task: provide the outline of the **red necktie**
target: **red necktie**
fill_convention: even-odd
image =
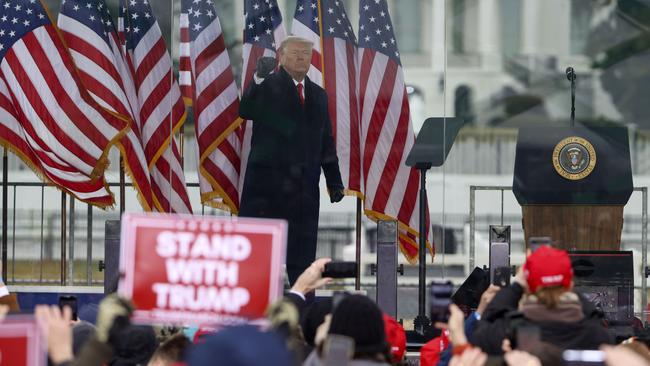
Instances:
[[[298,82],[297,87],[299,98],[300,103],[304,106],[304,102],[305,102],[303,94],[303,84]]]

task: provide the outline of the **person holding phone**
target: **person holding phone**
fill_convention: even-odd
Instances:
[[[391,349],[386,337],[382,312],[374,302],[366,296],[353,294],[344,297],[336,307],[332,315],[328,315],[324,324],[322,324],[317,333],[316,340],[318,351],[312,352],[302,366],[327,366],[330,360],[337,360],[337,365],[358,366],[389,366],[392,358]],[[340,361],[344,358],[350,361],[346,364]],[[353,342],[348,342],[343,337],[349,337]]]
[[[537,325],[541,331],[541,341],[549,343],[563,349],[596,349],[603,344],[613,344],[614,337],[603,324],[602,314],[587,300],[573,291],[573,272],[568,252],[547,246],[542,246],[527,258],[525,263],[518,271],[512,284],[501,289],[487,307],[473,335],[475,345],[479,347],[489,354],[499,355],[503,353],[501,344],[505,338],[513,340],[517,325]]]

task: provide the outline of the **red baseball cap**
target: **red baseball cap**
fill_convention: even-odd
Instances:
[[[403,358],[406,351],[406,335],[403,326],[390,316],[384,313],[383,316],[386,338],[387,341],[391,347],[391,353],[394,361],[401,361]]]
[[[570,287],[573,276],[573,272],[570,259],[566,251],[553,248],[549,246],[541,246],[527,258],[524,267],[524,273],[531,293],[535,293],[540,288],[560,285],[567,289]]]

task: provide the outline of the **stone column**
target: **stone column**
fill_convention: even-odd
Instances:
[[[481,68],[490,70],[501,69],[500,25],[500,19],[499,2],[496,0],[480,0],[478,3],[479,8],[478,21],[478,50],[481,56]]]

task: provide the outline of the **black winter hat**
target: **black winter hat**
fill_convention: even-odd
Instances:
[[[359,295],[349,295],[340,302],[333,313],[329,333],[348,336],[354,339],[355,343],[355,354],[363,353],[367,354],[380,353],[386,352],[387,344],[382,313],[378,307],[372,300],[365,296]]]
[[[118,339],[119,344],[114,348],[114,359],[108,364],[111,366],[135,366],[146,365],[157,348],[158,344],[153,328],[149,326],[131,325],[122,331]]]
[[[316,301],[307,309],[301,322],[303,334],[306,342],[309,346],[314,347],[314,340],[318,327],[324,322],[325,318],[332,310],[332,301],[330,298],[326,298],[319,301]]]

